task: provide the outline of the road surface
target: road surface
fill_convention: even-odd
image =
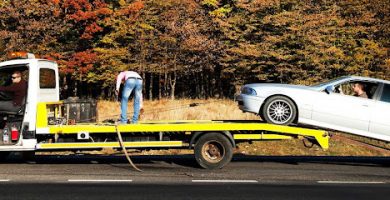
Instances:
[[[235,156],[233,161],[227,166],[220,170],[206,170],[198,168],[191,155],[173,156],[136,156],[132,158],[135,163],[144,172],[137,172],[130,167],[123,156],[106,156],[72,155],[70,156],[38,156],[34,162],[27,163],[17,158],[12,158],[0,164],[0,189],[1,199],[387,199],[390,195],[390,158],[370,157],[326,157],[254,156]]]

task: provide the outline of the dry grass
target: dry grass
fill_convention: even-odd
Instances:
[[[238,109],[237,105],[238,104],[231,100],[217,100],[213,99],[209,100],[193,100],[189,99],[179,100],[172,100],[162,99],[164,100],[144,101],[144,113],[140,120],[140,121],[159,120],[256,120],[260,118],[255,115],[254,114],[244,113]],[[120,114],[120,106],[119,102],[99,101],[98,104],[98,121],[102,121],[106,119],[118,119]],[[129,101],[128,108],[128,117],[131,118],[132,114],[132,108],[133,104]],[[193,104],[197,104],[197,106],[193,106]]]
[[[251,144],[245,143],[239,144],[239,148],[236,152],[248,155],[272,155],[279,156],[283,155],[304,156],[390,156],[390,151],[381,151],[373,149],[357,144],[352,144],[347,141],[330,139],[329,145],[329,149],[325,151],[320,148],[321,147],[316,146],[309,148],[304,147],[303,142],[300,140],[269,141],[262,141],[254,142]]]
[[[140,121],[157,120],[257,120],[260,118],[254,114],[242,113],[238,108],[236,102],[229,100],[218,100],[214,99],[208,100],[193,100],[189,99],[179,100],[165,100],[144,101],[144,106],[145,112]],[[239,144],[235,152],[250,155],[300,155],[323,156],[390,156],[390,151],[384,151],[368,148],[366,146],[339,139],[330,139],[329,149],[326,152],[317,146],[310,148],[305,148],[301,140],[267,141],[263,141],[253,142],[252,144],[246,143]],[[98,104],[98,120],[102,121],[106,119],[118,119],[120,113],[119,102],[100,101]],[[188,150],[163,150],[159,151],[145,151],[141,154],[153,155],[160,154],[173,154],[188,153]],[[378,145],[386,148],[390,148],[389,144],[379,142],[374,140],[369,140],[373,143],[383,145]],[[360,137],[341,134],[341,135],[364,141],[368,140]],[[130,101],[129,106],[129,111],[132,112],[132,104]],[[190,104],[198,103],[198,106],[191,107]],[[131,112],[129,118],[132,116]]]

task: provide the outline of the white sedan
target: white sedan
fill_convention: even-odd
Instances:
[[[241,94],[236,97],[241,111],[254,113],[258,115],[265,121],[269,123],[284,125],[295,124],[305,124],[359,135],[386,141],[390,141],[390,81],[356,76],[346,76],[313,86],[305,86],[281,84],[269,84],[265,83],[251,84],[244,85],[241,89]],[[357,96],[353,88],[355,84],[360,84],[367,95],[363,97]]]

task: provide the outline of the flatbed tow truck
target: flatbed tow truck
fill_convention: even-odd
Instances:
[[[307,139],[317,144],[324,149],[328,148],[329,135],[326,131],[297,127],[276,125],[250,121],[233,121],[195,120],[173,121],[146,121],[135,124],[96,123],[98,122],[76,123],[69,111],[69,102],[59,100],[59,83],[58,66],[55,62],[43,59],[37,59],[33,55],[22,52],[11,53],[11,60],[0,63],[0,85],[4,84],[14,70],[18,70],[22,72],[24,78],[28,83],[27,95],[24,106],[17,112],[8,112],[0,111],[0,116],[2,120],[0,124],[0,151],[4,153],[20,151],[25,152],[74,150],[89,150],[106,148],[147,149],[182,149],[187,148],[194,149],[195,159],[201,167],[209,169],[221,168],[231,161],[234,148],[238,143],[243,142],[262,140]],[[0,91],[0,100],[5,99],[6,94]],[[118,142],[119,137],[123,138],[123,142]]]

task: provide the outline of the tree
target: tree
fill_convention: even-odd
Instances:
[[[0,5],[0,47],[2,51],[0,51],[0,55],[4,60],[6,52],[19,51],[26,51],[33,52],[38,55],[45,56],[55,55],[58,53],[62,52],[61,46],[59,45],[61,36],[71,27],[64,21],[62,17],[57,14],[57,11],[52,1],[41,1],[37,0],[25,1],[9,0],[11,1],[3,1]]]

